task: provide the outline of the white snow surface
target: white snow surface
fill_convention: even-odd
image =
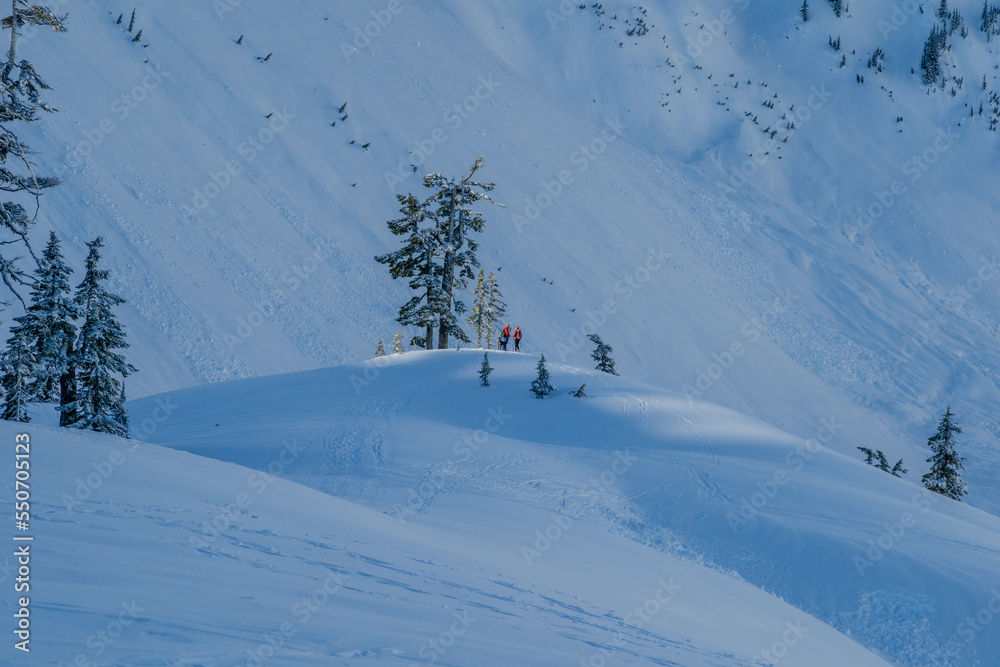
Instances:
[[[133,6],[64,0],[71,32],[27,35],[21,49],[53,87],[48,96],[58,109],[25,132],[40,167],[59,173],[65,183],[44,195],[39,239],[53,227],[72,245],[68,258],[80,267],[84,240],[104,234],[115,287],[130,301],[123,311],[139,372],[128,383],[131,397],[221,380],[317,368],[366,358],[399,329],[393,320],[408,292],[371,258],[399,245],[384,223],[397,215],[396,193],[419,192],[424,173],[462,174],[480,154],[502,209],[488,207],[480,261],[496,274],[528,350],[565,363],[590,365],[583,333],[595,328],[613,348],[622,374],[724,405],[809,439],[821,417],[846,424],[830,447],[856,457],[857,444],[882,449],[918,474],[928,453],[925,443],[948,404],[964,427],[971,504],[995,512],[1000,509],[996,370],[998,365],[996,238],[997,133],[988,131],[989,94],[997,88],[996,45],[977,30],[980,3],[955,1],[971,28],[968,40],[954,36],[944,66],[964,83],[929,92],[912,73],[935,12],[899,14],[890,0],[854,3],[840,20],[823,1],[803,25],[794,6],[772,0],[656,3],[644,6],[647,35],[627,38],[640,12],[634,4],[510,1],[284,2],[149,0],[135,10],[139,43],[114,20]],[[877,45],[887,53],[882,74],[864,66]],[[988,114],[966,118],[984,101]],[[840,34],[842,54],[826,44]]]
[[[414,352],[370,363],[203,386],[132,402],[130,414],[150,444],[41,426],[2,424],[2,438],[26,429],[31,434],[35,482],[33,593],[35,619],[33,664],[70,664],[80,656],[94,664],[316,664],[581,665],[989,665],[1000,655],[997,632],[964,630],[964,618],[988,607],[1000,548],[1000,520],[964,504],[925,496],[917,486],[723,408],[605,374],[550,363],[555,394],[539,401],[527,390],[537,362],[529,354],[493,353],[491,387],[478,386],[479,351]],[[888,531],[896,537],[860,572],[855,562]],[[742,525],[731,521],[758,490],[768,496]],[[567,391],[586,383],[587,399],[572,398]],[[0,482],[11,493],[10,461]],[[99,632],[119,633],[110,643]]]
[[[71,32],[25,34],[21,50],[53,88],[47,96],[60,111],[23,130],[38,165],[64,179],[43,197],[37,242],[55,228],[73,266],[82,267],[84,242],[101,233],[130,341],[133,442],[28,425],[36,446],[36,661],[46,664],[220,664],[247,664],[290,624],[273,664],[624,664],[743,665],[757,659],[783,665],[992,665],[1000,659],[993,607],[1000,603],[997,367],[997,133],[989,131],[990,94],[998,89],[997,46],[977,30],[981,3],[954,1],[970,25],[969,39],[951,37],[945,88],[921,86],[916,66],[935,11],[907,13],[891,0],[852,3],[841,19],[819,0],[803,25],[796,4],[764,0],[656,3],[414,0],[357,2],[148,0],[136,8],[136,31],[125,31],[132,5],[61,0]],[[399,330],[393,319],[407,294],[372,257],[398,246],[384,224],[397,213],[395,193],[418,192],[425,172],[459,175],[481,154],[501,208],[487,208],[480,261],[497,275],[513,324],[525,330],[524,355],[495,355],[494,387],[477,387],[478,352],[409,353],[381,367],[363,361]],[[965,505],[920,493],[927,439],[949,404],[960,421],[970,494]],[[622,380],[588,372],[591,329],[612,345]],[[541,351],[551,362],[559,395],[538,402],[526,391]],[[881,449],[911,471],[900,481],[860,463],[857,445]],[[548,530],[560,536],[528,565],[523,551]],[[445,652],[430,648],[458,621],[471,623]],[[630,611],[650,602],[658,610],[638,628]],[[886,52],[883,73],[864,64],[877,46]],[[484,442],[492,410],[511,415]],[[106,480],[100,472],[116,449],[125,459]],[[639,459],[620,475],[612,468],[626,450]],[[123,631],[98,654],[97,632]],[[329,597],[306,617],[296,601]],[[661,581],[681,587],[662,605]],[[114,626],[134,601],[136,622]],[[0,423],[8,442],[24,427]],[[642,15],[648,34],[627,36]],[[585,382],[589,399],[567,396]],[[13,497],[12,470],[0,483]]]

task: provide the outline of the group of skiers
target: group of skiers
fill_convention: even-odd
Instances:
[[[498,350],[507,351],[507,347],[509,340],[511,337],[510,324],[507,323],[500,335],[498,343]],[[522,333],[519,327],[516,327],[513,333],[513,337],[515,346],[515,352],[519,352],[519,347],[522,336]]]

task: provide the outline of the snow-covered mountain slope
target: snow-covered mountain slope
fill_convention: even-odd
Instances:
[[[350,595],[309,632],[366,624],[353,613],[360,604],[399,619],[448,599],[432,619],[444,628],[453,611],[473,607],[494,625],[468,644],[459,639],[445,664],[473,664],[485,640],[539,647],[521,652],[518,664],[595,664],[631,611],[655,595],[660,579],[682,587],[640,630],[606,664],[714,664],[877,665],[946,665],[990,665],[1000,656],[999,636],[978,613],[993,606],[1000,551],[1000,519],[938,496],[823,447],[843,425],[833,420],[817,425],[813,441],[804,441],[737,413],[630,380],[559,365],[551,366],[555,395],[537,401],[528,390],[536,359],[525,354],[493,353],[491,387],[478,387],[478,351],[415,352],[343,367],[215,384],[132,401],[133,428],[148,441],[254,469],[270,476],[152,447],[137,450],[165,461],[157,478],[142,476],[128,462],[72,514],[53,507],[52,515],[86,524],[107,512],[126,513],[119,502],[158,507],[158,493],[170,494],[170,554],[195,544],[177,567],[218,567],[229,595],[251,596],[248,618],[263,606],[282,609],[317,583],[303,578],[303,590],[247,593],[243,573],[254,563],[264,576],[307,572],[318,563],[355,573],[367,557],[415,575],[400,603]],[[382,651],[391,645],[411,659],[428,627],[359,634],[365,641],[333,643],[340,650]],[[61,468],[61,485],[88,471],[86,454]],[[286,479],[343,499],[336,500],[290,486]],[[146,523],[139,518],[163,515],[148,508],[136,514],[136,531]],[[200,625],[234,627],[207,614]],[[585,382],[588,399],[568,395]],[[542,611],[534,594],[556,600]],[[872,653],[851,655],[853,640]],[[249,495],[248,506],[237,510],[240,491]],[[412,576],[382,573],[394,583]],[[180,471],[198,462],[190,478]]]
[[[28,134],[39,163],[60,172],[65,184],[45,195],[43,216],[78,248],[97,233],[107,236],[116,285],[130,301],[126,319],[140,372],[129,383],[133,396],[236,377],[309,369],[363,358],[398,329],[392,320],[406,295],[370,258],[395,246],[383,223],[396,214],[395,193],[417,190],[426,171],[460,174],[481,154],[504,209],[489,209],[480,259],[497,271],[515,323],[526,331],[526,349],[569,363],[587,363],[583,333],[593,328],[615,347],[620,370],[632,377],[719,403],[808,438],[822,418],[845,424],[829,447],[853,456],[859,444],[883,449],[919,475],[936,419],[950,403],[965,428],[970,503],[997,513],[997,357],[995,239],[989,231],[997,210],[996,136],[977,107],[996,87],[996,51],[975,28],[976,3],[957,3],[973,30],[967,40],[955,36],[945,65],[963,80],[931,94],[911,72],[934,18],[931,11],[896,16],[889,0],[852,7],[839,19],[820,1],[804,25],[788,2],[675,2],[638,9],[630,3],[441,2],[261,3],[150,0],[137,9],[138,42],[114,20],[132,7],[74,2],[68,35],[32,34],[22,48],[54,88],[49,97],[61,109]],[[864,65],[877,46],[886,52],[881,74]],[[648,32],[628,37],[641,15]],[[840,35],[840,54],[827,44]]]
[[[655,469],[673,476],[672,486],[702,495],[702,456],[727,445],[769,448],[794,439],[723,410],[702,405],[692,411],[673,396],[565,368],[554,373],[557,383],[587,381],[592,397],[581,401],[560,394],[541,403],[525,397],[530,360],[512,355],[498,360],[494,387],[474,390],[476,354],[419,353],[393,360],[364,390],[366,410],[356,410],[352,384],[368,370],[360,365],[216,385],[139,401],[133,413],[150,438],[252,463],[256,470],[140,442],[37,426],[0,425],[4,439],[29,432],[34,481],[31,577],[32,665],[95,664],[278,665],[346,664],[553,665],[585,664],[741,666],[771,661],[813,667],[888,664],[815,617],[720,570],[683,554],[668,530],[633,513],[631,500]],[[413,489],[420,499],[402,514],[391,509]],[[970,553],[983,535],[974,529],[955,553]],[[7,461],[0,488],[12,496],[13,467]],[[993,521],[973,510],[958,508],[965,522]],[[552,418],[573,415],[576,425],[554,428]],[[649,402],[649,422],[628,410]],[[342,494],[345,500],[296,484],[289,479]],[[810,555],[800,551],[785,558],[790,565]],[[660,511],[668,511],[674,499],[660,498]]]

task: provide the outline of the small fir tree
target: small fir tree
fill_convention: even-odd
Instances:
[[[392,342],[393,354],[404,354],[405,350],[403,342],[403,332],[399,331],[395,336]]]
[[[581,398],[586,397],[586,395],[584,391],[586,384],[582,384],[579,389],[574,392],[572,392],[572,395],[577,398]]]
[[[592,359],[597,362],[596,369],[617,376],[618,374],[615,369],[614,360],[610,357],[613,351],[612,347],[604,343],[597,334],[590,334],[588,337],[596,346],[592,354]]]
[[[108,278],[108,271],[99,268],[103,239],[98,237],[88,245],[85,275],[76,292],[74,301],[84,319],[77,338],[76,348],[70,363],[76,374],[76,399],[60,409],[73,412],[74,420],[70,425],[77,428],[123,436],[127,436],[127,426],[121,421],[126,409],[122,402],[122,381],[136,370],[118,350],[127,348],[124,331],[114,314],[113,308],[124,303],[124,299],[108,291],[104,284]]]
[[[123,380],[119,401],[114,408],[112,416],[114,421],[118,423],[121,430],[119,435],[130,440],[129,429],[129,421],[127,411],[125,407],[126,398],[125,385]]]
[[[484,353],[484,357],[480,368],[479,375],[481,382],[481,386],[486,387],[490,385],[489,380],[489,376],[493,370],[488,361],[488,353]]]
[[[922,82],[926,85],[934,84],[941,74],[940,58],[947,47],[947,33],[944,27],[935,25],[927,39],[923,48],[920,65],[922,72]]]
[[[69,277],[73,271],[64,264],[57,235],[52,231],[36,273],[36,279],[31,294],[31,303],[25,315],[16,319],[30,341],[35,357],[34,381],[32,387],[32,401],[58,403],[60,398],[60,379],[68,372],[69,354],[76,331],[74,321],[78,315],[76,307],[71,300]]]
[[[931,470],[922,477],[922,481],[927,489],[956,500],[967,494],[967,487],[959,472],[964,469],[963,459],[955,450],[955,434],[961,433],[962,429],[955,423],[949,406],[940,421],[937,433],[929,439],[927,444],[932,449],[932,454],[926,461],[931,464]]]
[[[382,340],[379,338],[375,353],[375,357],[377,358],[386,356]]]
[[[898,460],[894,466],[890,467],[887,459],[884,453],[880,450],[873,450],[867,447],[860,446],[856,448],[865,454],[867,464],[877,468],[896,477],[900,477],[909,471],[903,467],[903,459]]]
[[[474,301],[473,308],[467,321],[476,330],[478,347],[482,348],[483,338],[489,344],[493,339],[499,323],[506,313],[506,305],[498,288],[493,271],[486,278],[484,270],[480,269],[477,285],[473,293]]]
[[[476,286],[473,291],[473,307],[466,321],[475,329],[477,338],[477,347],[481,349],[485,327],[487,295],[484,269],[480,268]],[[491,339],[487,338],[487,342]]]
[[[543,398],[554,391],[553,387],[550,383],[550,376],[548,371],[545,366],[545,358],[543,353],[537,365],[538,375],[531,385],[531,390],[537,399]]]
[[[809,11],[808,4],[807,0],[804,0],[800,9],[800,13],[803,21],[804,22],[808,21],[809,17]]]
[[[875,465],[874,461],[876,457],[875,451],[867,447],[858,446],[857,449],[861,451],[866,456],[865,463],[869,465]]]
[[[2,380],[5,400],[2,418],[9,421],[30,422],[30,417],[27,410],[31,395],[32,377],[35,361],[29,336],[23,328],[15,328],[7,342],[7,347],[3,356],[4,373]]]

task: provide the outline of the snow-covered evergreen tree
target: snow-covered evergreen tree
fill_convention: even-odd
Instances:
[[[482,348],[482,342],[485,337],[488,345],[494,340],[494,334],[498,328],[498,324],[506,313],[506,306],[496,283],[495,275],[492,271],[486,278],[484,270],[480,269],[477,285],[473,292],[474,303],[467,322],[476,329],[478,347]]]
[[[386,356],[382,340],[379,338],[375,353],[375,357],[377,358]]]
[[[35,361],[32,348],[32,342],[28,333],[22,327],[14,327],[3,355],[3,370],[2,384],[4,392],[4,406],[2,418],[9,421],[29,422],[30,418],[27,411],[28,403],[32,400],[31,389]]]
[[[404,354],[405,350],[403,340],[403,332],[399,331],[395,336],[392,342],[393,354]]]
[[[604,343],[597,334],[591,334],[587,337],[596,345],[595,349],[592,353],[592,359],[597,362],[596,369],[617,376],[618,374],[615,369],[614,360],[610,357],[613,351],[612,347]]]
[[[865,454],[867,464],[877,468],[896,477],[900,477],[909,471],[903,467],[903,459],[898,460],[894,466],[890,467],[886,455],[880,450],[873,450],[867,447],[860,446],[856,448]]]
[[[439,320],[439,314],[445,308],[446,300],[441,289],[442,269],[440,260],[441,250],[438,226],[431,212],[412,195],[397,195],[403,217],[387,222],[389,229],[395,235],[405,237],[405,245],[399,250],[375,257],[376,262],[388,265],[392,278],[409,278],[408,286],[418,293],[401,307],[397,319],[400,324],[417,326],[426,329],[424,337],[414,339],[428,350],[434,347],[433,334]]]
[[[130,438],[129,431],[129,418],[125,407],[126,399],[125,384],[123,380],[119,400],[114,408],[112,416],[114,421],[118,424],[121,430],[119,434],[121,437]]]
[[[536,398],[543,398],[554,391],[554,387],[550,383],[550,376],[548,371],[545,366],[545,358],[543,353],[537,365],[537,369],[538,373],[536,379],[532,381],[531,390]]]
[[[447,178],[438,173],[429,174],[424,177],[424,186],[435,191],[425,203],[425,207],[435,206],[434,215],[438,223],[439,235],[443,256],[441,290],[444,303],[438,314],[438,349],[447,349],[449,337],[454,336],[464,343],[472,341],[459,325],[458,316],[465,311],[465,303],[455,298],[455,292],[466,288],[469,280],[474,278],[473,267],[480,266],[476,254],[478,245],[472,233],[482,233],[485,223],[482,214],[472,210],[472,206],[481,201],[497,205],[486,194],[495,188],[495,183],[471,181],[472,177],[483,167],[483,158],[479,157],[475,161],[468,174],[460,180]]]
[[[932,449],[932,455],[926,461],[932,464],[929,472],[922,477],[922,481],[927,489],[956,500],[967,494],[967,487],[959,472],[964,469],[963,459],[957,452],[955,448],[955,434],[961,433],[962,429],[955,423],[949,406],[940,421],[936,434],[929,439],[927,444]]]
[[[484,357],[480,369],[479,375],[481,382],[481,386],[489,386],[489,376],[493,370],[488,361],[488,353],[484,353]]]
[[[36,200],[36,212],[30,216],[22,205],[11,201],[0,203],[0,245],[21,247],[34,257],[28,237],[28,232],[37,214],[37,204],[42,191],[59,183],[57,178],[38,174],[35,165],[28,160],[29,150],[11,128],[13,122],[36,123],[39,111],[55,112],[41,97],[41,92],[49,88],[39,76],[30,62],[24,59],[18,60],[18,39],[25,26],[48,26],[57,31],[66,31],[62,20],[44,6],[27,4],[24,0],[12,0],[12,14],[2,20],[2,27],[11,31],[11,39],[6,61],[0,64],[0,192],[26,192]],[[0,254],[0,278],[8,289],[23,302],[16,286],[31,284],[30,278],[17,264],[17,258]],[[8,163],[9,158],[23,165],[23,173],[18,173],[15,167]]]
[[[122,380],[136,370],[118,350],[128,347],[122,327],[114,315],[113,308],[124,303],[124,299],[108,291],[104,284],[108,277],[108,271],[98,268],[103,239],[99,236],[89,244],[85,275],[76,292],[74,302],[81,312],[82,321],[71,363],[76,372],[76,400],[60,408],[74,413],[73,427],[123,436],[127,435],[127,425],[122,423],[121,416],[125,410],[122,400]]]
[[[809,11],[808,4],[807,0],[803,0],[800,10],[801,17],[804,22],[808,21],[809,17]]]
[[[940,58],[947,46],[947,33],[945,27],[935,25],[924,45],[921,58],[920,67],[922,71],[922,82],[927,85],[933,84],[941,76]]]
[[[475,329],[477,338],[477,347],[481,349],[482,347],[483,334],[485,329],[485,315],[487,300],[486,282],[484,269],[480,268],[476,286],[473,291],[473,306],[466,321]],[[491,339],[487,337],[487,342]]]
[[[32,401],[59,403],[60,395],[60,380],[68,372],[69,354],[76,332],[74,321],[77,316],[77,309],[71,299],[69,276],[73,271],[63,263],[58,237],[52,232],[37,270],[29,307],[25,315],[16,319],[32,346],[35,359],[34,380],[32,388]]]
[[[584,391],[586,384],[582,384],[576,392],[572,392],[572,396],[578,398],[582,398],[587,396]]]

